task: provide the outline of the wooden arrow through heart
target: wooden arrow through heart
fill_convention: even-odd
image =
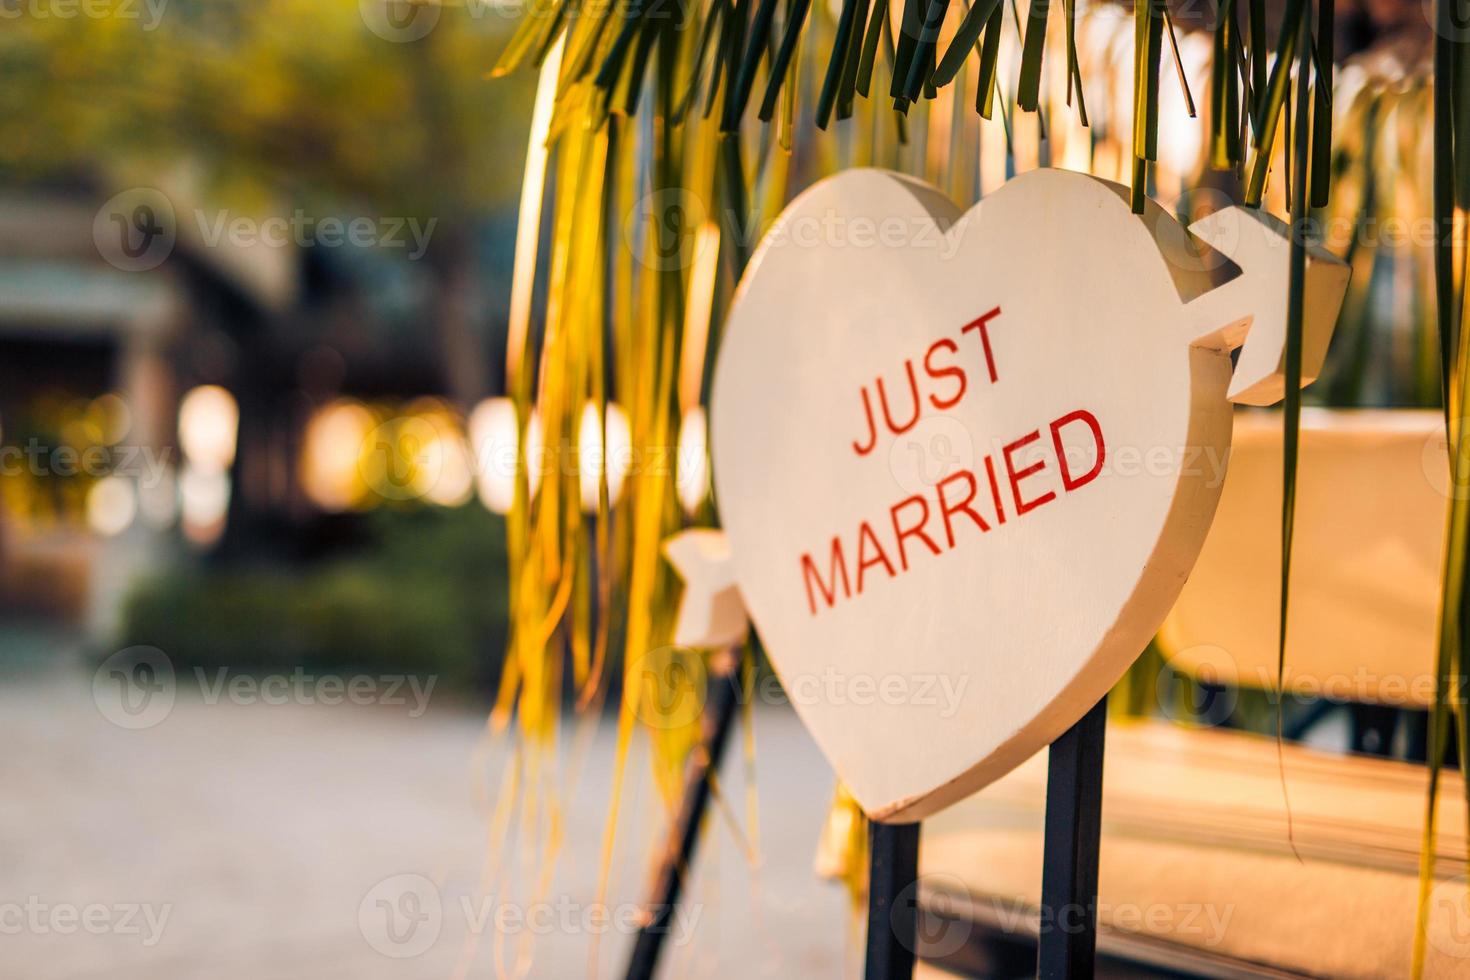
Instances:
[[[826,678],[820,698],[791,700],[824,752],[870,816],[893,821],[916,820],[996,779],[1054,739],[1100,699],[1157,630],[1194,563],[1220,494],[1219,474],[1190,464],[1205,450],[1213,460],[1228,456],[1232,402],[1261,405],[1283,397],[1289,229],[1262,212],[1229,207],[1184,228],[1155,204],[1133,216],[1124,188],[1084,175],[1057,170],[1024,174],[963,216],[935,190],[899,175],[856,169],[820,182],[791,204],[753,257],[731,311],[713,382],[711,451],[723,533],[702,528],[671,539],[667,552],[686,582],[676,641],[691,646],[723,646],[744,637],[747,610],[789,692],[814,675]],[[1315,248],[1307,266],[1304,381],[1319,371],[1347,282],[1346,265]],[[967,693],[954,711],[923,702],[916,693],[936,677]],[[911,230],[912,237],[856,234],[884,225]]]

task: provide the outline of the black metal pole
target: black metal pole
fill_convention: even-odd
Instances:
[[[1042,902],[1036,975],[1043,980],[1072,980],[1094,976],[1096,941],[1096,916],[1106,704],[1106,696],[1050,746],[1046,810]]]
[[[912,977],[916,958],[918,899],[917,889],[920,824],[885,824],[873,822],[869,826],[870,863],[869,876],[865,980],[908,980]]]
[[[684,881],[694,857],[701,827],[712,789],[712,776],[719,768],[737,714],[740,677],[738,651],[730,650],[720,655],[726,663],[715,665],[711,671],[708,700],[702,718],[703,744],[692,753],[680,810],[663,852],[653,899],[645,909],[643,923],[636,938],[626,974],[627,980],[649,980],[653,977],[675,908],[680,899]]]

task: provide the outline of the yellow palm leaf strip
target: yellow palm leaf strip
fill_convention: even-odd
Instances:
[[[607,452],[605,419],[607,402],[604,321],[607,292],[606,271],[602,246],[607,234],[607,201],[611,162],[607,132],[599,130],[593,134],[587,162],[587,179],[582,189],[585,211],[579,225],[587,258],[588,294],[582,333],[587,355],[587,373],[591,403],[596,407],[604,434],[604,458]],[[597,595],[595,632],[591,645],[591,657],[586,674],[580,683],[577,707],[582,712],[594,701],[601,689],[611,624],[611,590],[614,572],[611,562],[611,510],[607,480],[608,467],[604,465],[600,478],[595,529],[595,567],[592,574],[595,579]],[[596,174],[595,189],[591,181]]]
[[[692,199],[687,203],[702,217],[694,231],[684,305],[684,319],[678,380],[678,404],[680,416],[701,404],[702,389],[718,272],[720,245],[719,227],[710,216],[716,212],[714,170],[719,136],[713,126],[702,126],[694,135],[685,170],[687,193]]]
[[[575,182],[580,160],[580,140],[573,138],[559,142],[557,196],[553,218],[552,253],[549,265],[545,315],[545,334],[537,399],[548,465],[542,467],[538,505],[533,514],[532,560],[523,571],[523,578],[537,585],[522,592],[525,618],[535,625],[523,632],[519,652],[522,662],[523,692],[520,701],[520,725],[526,733],[548,738],[556,720],[555,706],[548,703],[550,640],[569,601],[572,587],[570,549],[563,546],[564,518],[562,509],[575,494],[566,492],[569,478],[566,456],[574,447],[574,411],[568,403],[573,395],[567,369],[568,331],[562,317],[574,210]],[[549,592],[551,597],[542,605],[539,600]]]
[[[1310,184],[1311,206],[1319,208],[1329,204],[1332,150],[1332,98],[1335,22],[1334,0],[1318,0],[1318,16],[1313,52],[1317,81],[1313,88],[1311,171]]]
[[[559,80],[562,92],[573,82],[583,80],[589,73],[611,16],[614,0],[588,0],[582,6],[571,33],[566,56]]]
[[[631,738],[638,715],[641,685],[637,676],[654,645],[655,596],[666,516],[671,511],[658,467],[639,471],[625,486],[624,495],[630,502],[632,523],[624,646],[623,696],[620,705],[611,797],[600,865],[598,895],[600,902],[606,895]],[[670,407],[677,341],[672,318],[665,315],[666,289],[664,272],[645,263],[636,277],[629,268],[627,286],[637,297],[624,352],[627,388],[632,395],[627,406],[633,450],[639,458],[668,444]],[[678,182],[670,178],[668,134],[657,127],[653,137],[654,198],[677,192]],[[642,222],[637,231],[648,255],[662,255],[658,248],[663,227],[657,222]],[[634,191],[631,173],[625,177],[628,191]]]
[[[1255,152],[1245,196],[1245,204],[1254,207],[1260,207],[1277,131],[1290,82],[1291,68],[1303,31],[1305,0],[1288,0],[1278,44],[1277,58],[1271,69],[1269,81],[1253,124]]]
[[[530,546],[530,500],[527,465],[530,376],[526,361],[548,155],[547,140],[555,98],[556,79],[563,46],[556,44],[542,64],[532,116],[517,227],[506,349],[507,388],[516,403],[518,435],[515,486],[511,511],[507,518],[508,586],[510,605],[509,647],[492,716],[495,726],[502,728],[508,723],[522,676],[520,652],[530,626],[524,594],[526,557]]]
[[[580,441],[584,406],[590,406],[605,444],[605,408],[601,372],[602,293],[601,228],[605,140],[600,132],[583,127],[574,136],[578,144],[576,182],[563,188],[571,218],[566,263],[567,275],[561,280],[562,296],[558,309],[563,333],[567,341],[561,364],[570,424]],[[581,481],[587,465],[598,465],[598,485],[605,492],[607,447],[603,444],[601,454],[589,454],[586,446],[574,445],[567,469],[569,484],[562,510],[564,540],[568,543],[561,574],[574,583],[575,599],[568,637],[572,655],[574,684],[586,685],[592,669],[592,578],[595,574],[589,528],[582,516]]]
[[[728,798],[724,792],[722,780],[717,769],[711,768],[706,771],[706,778],[710,786],[711,798],[715,804],[716,810],[748,866],[755,868],[759,861],[759,854],[754,844],[740,824]],[[703,743],[697,743],[693,751],[704,752]]]
[[[1162,45],[1162,11],[1165,0],[1140,0],[1135,5],[1135,78],[1133,130],[1133,168],[1131,202],[1134,213],[1144,213],[1147,189],[1147,162],[1157,158],[1159,74]]]
[[[1213,50],[1211,74],[1211,102],[1210,167],[1224,171],[1233,168],[1239,161],[1240,76],[1237,66],[1236,48],[1239,44],[1235,0],[1222,0],[1213,34]]]
[[[1179,49],[1173,21],[1166,4],[1163,7],[1163,22],[1166,29],[1177,78],[1185,102],[1187,114],[1191,118],[1197,118],[1197,111]]]
[[[1415,978],[1423,975],[1431,887],[1434,880],[1437,837],[1437,809],[1441,769],[1448,739],[1452,703],[1456,707],[1456,737],[1462,754],[1466,745],[1464,700],[1466,660],[1464,649],[1466,596],[1465,581],[1466,550],[1470,543],[1470,426],[1463,417],[1456,417],[1449,428],[1451,491],[1448,507],[1447,537],[1442,582],[1435,698],[1429,724],[1428,751],[1429,781],[1423,839],[1421,843],[1418,901],[1412,968]],[[1446,401],[1461,405],[1470,404],[1470,344],[1463,320],[1459,325],[1457,350],[1451,377],[1457,393],[1446,392]],[[1451,122],[1435,105],[1434,126],[1451,126]],[[1442,331],[1447,325],[1444,310],[1438,314]],[[1463,295],[1450,294],[1450,303],[1463,302]],[[1463,754],[1459,762],[1463,772],[1468,764]]]
[[[1309,11],[1304,3],[1297,5],[1300,63],[1296,79],[1294,136],[1295,140],[1294,169],[1289,176],[1293,186],[1292,230],[1290,242],[1285,369],[1282,514],[1281,519],[1281,570],[1279,594],[1276,737],[1281,788],[1286,809],[1288,842],[1298,859],[1285,771],[1282,727],[1284,704],[1284,670],[1286,654],[1300,431],[1304,293],[1308,228],[1309,117],[1311,74]]]
[[[556,94],[556,84],[565,38],[563,33],[561,41],[554,45],[542,65],[532,114],[516,235],[508,323],[506,368],[509,390],[515,390],[526,348],[532,305],[548,152],[547,140]]]
[[[931,78],[936,85],[947,85],[957,77],[974,49],[978,52],[981,34],[985,29],[991,14],[1000,4],[1002,0],[979,0],[965,11],[944,55],[940,60]]]
[[[533,53],[539,55],[543,52],[548,52],[552,40],[561,29],[564,15],[564,4],[569,0],[532,0],[528,10],[490,73],[490,77],[501,77],[516,69]]]
[[[697,229],[685,305],[685,321],[679,380],[679,402],[681,418],[691,409],[700,405],[717,276],[720,247],[718,227],[712,221],[705,221]]]
[[[513,590],[511,603],[512,621],[507,654],[505,658],[494,704],[490,715],[489,724],[493,731],[503,731],[512,719],[515,699],[519,689],[520,673],[520,659],[517,652],[518,634],[514,620],[514,611],[518,605],[517,597]],[[513,581],[520,581],[517,577]]]
[[[504,860],[505,847],[517,803],[521,799],[520,782],[525,766],[518,738],[512,748],[508,763],[501,775],[501,789],[493,804],[491,817],[486,826],[485,854],[480,877],[480,890],[483,895],[490,895],[502,890],[496,887],[496,879],[504,876],[508,865]],[[478,950],[482,930],[468,930],[451,975],[455,980],[462,980],[468,975]]]

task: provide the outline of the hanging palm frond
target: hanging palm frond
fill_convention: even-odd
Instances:
[[[568,676],[591,711],[620,663],[617,784],[636,732],[649,734],[659,788],[672,807],[687,754],[697,739],[697,713],[673,710],[685,694],[699,702],[702,652],[669,652],[677,584],[660,558],[660,542],[687,520],[713,524],[700,410],[726,304],[754,242],[794,193],[814,178],[855,162],[886,166],[938,182],[967,204],[1017,171],[1048,164],[1081,168],[1131,185],[1137,212],[1149,193],[1178,196],[1201,162],[1246,177],[1249,203],[1290,198],[1297,219],[1324,202],[1330,181],[1332,0],[1290,2],[1274,48],[1268,45],[1263,0],[1221,0],[1209,35],[1179,32],[1165,0],[1138,0],[1133,9],[1065,0],[1058,18],[1045,0],[1006,12],[1004,0],[690,0],[537,0],[494,71],[538,65],[549,118],[535,135],[550,151],[545,190],[528,182],[518,252],[540,241],[543,209],[550,226],[548,261],[518,260],[509,385],[520,413],[521,463],[511,522],[512,655],[502,684],[497,719],[516,719],[523,741],[554,742],[554,699]],[[614,405],[626,416],[632,470],[618,487],[604,464],[593,472],[595,506],[583,507],[585,413],[604,447]],[[1190,75],[1203,69],[1213,49],[1207,127],[1195,121]],[[1287,439],[1283,545],[1289,556],[1296,440]],[[1291,93],[1293,150],[1269,182]],[[1300,353],[1301,296],[1292,293],[1291,348]],[[608,826],[604,887],[619,814],[615,794]],[[1177,83],[1160,83],[1166,42]],[[1293,428],[1300,397],[1292,395],[1286,413]],[[1292,261],[1300,263],[1307,239],[1298,235]],[[1283,638],[1288,577],[1282,576]]]

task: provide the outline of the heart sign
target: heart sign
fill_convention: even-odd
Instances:
[[[1232,401],[1266,405],[1281,398],[1289,264],[1286,226],[1259,212],[1227,207],[1185,229],[1155,204],[1134,216],[1125,188],[1078,173],[1047,169],[1019,177],[963,215],[939,191],[893,173],[852,169],[801,194],[773,225],[746,272],[729,317],[711,389],[711,447],[716,495],[728,549],[704,542],[672,549],[687,582],[680,641],[739,637],[728,598],[735,588],[793,703],[827,757],[869,816],[892,823],[917,820],[998,778],[1059,736],[1107,692],[1158,629],[1191,570],[1215,511],[1231,439]],[[1303,367],[1307,379],[1320,367],[1346,284],[1348,268],[1323,250],[1311,250],[1306,271]],[[695,568],[713,556],[727,565],[721,573]]]

